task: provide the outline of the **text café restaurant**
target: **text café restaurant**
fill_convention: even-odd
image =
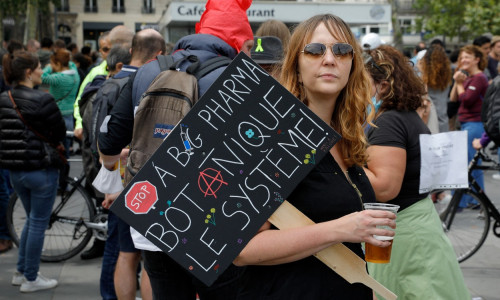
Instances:
[[[358,38],[363,35],[369,32],[378,32],[381,36],[389,35],[391,23],[391,6],[387,4],[359,3],[326,3],[310,2],[254,1],[247,12],[248,18],[255,33],[260,24],[270,19],[274,19],[282,21],[290,27],[310,17],[318,14],[331,13],[337,15],[346,21]],[[195,24],[198,22],[205,8],[205,2],[174,2],[169,4],[166,12],[159,22],[158,27],[166,40],[174,43],[184,36],[194,33]]]

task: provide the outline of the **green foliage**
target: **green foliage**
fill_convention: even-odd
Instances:
[[[495,35],[500,35],[500,3],[496,0],[472,0],[467,2],[467,9],[464,16],[464,22],[466,25],[468,30],[473,37],[478,36],[485,33],[490,32]]]
[[[420,18],[424,26],[423,31],[430,32],[427,37],[430,37],[436,35],[445,35],[448,37],[462,37],[463,33],[462,30],[465,11],[464,0],[457,1],[455,0],[417,0],[414,5],[415,8],[422,10],[423,14]]]
[[[51,3],[58,7],[60,6],[60,1],[56,0],[0,0],[0,19],[8,17],[12,17],[16,24],[15,30],[13,30],[11,38],[14,38],[23,41],[33,38],[35,38],[35,33],[37,29],[37,18],[41,18],[48,19],[52,18]],[[23,25],[28,26],[27,31],[23,29]],[[0,36],[3,40],[3,29],[0,33]]]
[[[40,13],[45,14],[50,12],[50,3],[53,3],[56,7],[60,7],[60,1],[56,0],[2,0],[0,2],[0,10],[4,16],[10,16],[14,17],[19,16],[24,16],[26,12],[27,6],[28,1],[29,1],[36,7],[38,7]]]
[[[436,35],[443,35],[449,38],[458,37],[460,41],[464,42],[482,34],[490,32],[494,34],[500,34],[500,2],[496,0],[415,0],[414,7],[422,12],[421,16],[417,21],[423,31],[430,32],[425,36],[429,38]]]
[[[13,16],[23,15],[26,9],[27,5],[27,0],[1,0],[0,3],[0,11],[2,12],[3,16],[10,16],[15,17]]]

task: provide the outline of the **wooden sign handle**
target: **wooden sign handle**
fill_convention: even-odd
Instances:
[[[366,270],[366,262],[344,245],[340,243],[326,248],[314,255],[316,257],[345,279],[350,283],[360,282],[364,284],[388,300],[396,300],[397,296],[369,275]],[[284,229],[300,227],[315,224],[315,223],[287,201],[285,200],[269,219],[270,222],[279,229]]]

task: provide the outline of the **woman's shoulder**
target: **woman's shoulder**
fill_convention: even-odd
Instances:
[[[380,118],[402,119],[417,117],[418,117],[418,114],[413,110],[397,110],[393,109],[393,110],[384,111],[379,117]]]
[[[480,83],[484,85],[488,86],[488,78],[484,72],[479,72],[470,77],[471,82]]]
[[[53,96],[51,94],[44,91],[37,89],[35,89],[24,87],[21,92],[17,94],[18,97],[23,98],[27,100],[34,100],[33,102],[37,103],[42,107],[44,107],[49,102],[53,102],[54,100]]]
[[[414,126],[418,123],[422,122],[421,118],[415,111],[399,110],[389,110],[382,113],[375,119],[373,123],[379,128],[397,128],[401,129],[405,128],[407,129]]]
[[[53,96],[49,93],[45,91],[38,89],[31,89],[34,96],[35,94],[40,99],[44,101],[50,100],[53,99]]]
[[[31,88],[24,86],[16,86],[12,91],[12,92],[15,97],[33,99],[43,99],[47,97],[47,95],[50,99],[51,95],[41,90],[35,88]]]
[[[412,111],[403,111],[392,109],[394,110],[390,110],[384,111],[376,118],[374,122],[375,124],[388,122],[403,121],[412,115]]]

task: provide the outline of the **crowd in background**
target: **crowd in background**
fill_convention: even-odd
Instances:
[[[179,299],[192,299],[197,294],[203,299],[263,299],[270,296],[297,295],[303,299],[328,299],[332,294],[370,300],[373,292],[365,287],[350,285],[314,258],[313,254],[332,244],[342,242],[363,259],[362,242],[385,246],[389,243],[373,239],[372,234],[394,235],[362,224],[376,222],[396,228],[391,265],[369,264],[370,274],[403,299],[470,299],[452,248],[442,230],[435,207],[452,199],[450,191],[419,194],[420,158],[419,134],[463,130],[468,132],[468,161],[472,159],[476,149],[487,146],[481,116],[481,104],[487,88],[497,76],[500,57],[500,36],[484,35],[450,53],[440,39],[418,43],[412,53],[403,52],[383,42],[377,34],[368,34],[359,42],[341,18],[328,14],[312,17],[292,30],[276,19],[265,22],[254,34],[247,21],[245,5],[221,9],[212,1],[208,1],[195,34],[184,37],[175,44],[165,42],[160,34],[150,29],[136,33],[120,25],[100,36],[97,51],[45,37],[40,40],[29,40],[26,45],[14,40],[5,42],[1,50],[3,67],[0,83],[0,134],[0,238],[0,254],[13,248],[6,224],[6,213],[9,196],[15,189],[30,217],[22,233],[17,269],[12,281],[23,293],[55,287],[58,282],[39,273],[40,255],[44,231],[51,206],[37,207],[36,202],[53,203],[58,188],[57,180],[70,170],[28,159],[34,155],[25,149],[16,149],[17,157],[7,156],[8,141],[20,138],[5,136],[6,120],[16,120],[15,129],[35,128],[24,140],[35,148],[41,145],[37,129],[53,144],[63,144],[66,158],[89,147],[83,103],[89,93],[97,92],[106,81],[130,77],[130,91],[120,93],[117,103],[135,103],[134,95],[141,95],[159,71],[155,55],[173,52],[178,59],[193,53],[204,59],[219,55],[234,58],[238,52],[245,52],[343,137],[292,194],[288,200],[302,210],[307,210],[318,225],[280,233],[267,222],[235,260],[235,266],[210,289],[191,279],[163,253],[138,237],[125,222],[114,216],[109,218],[110,238],[105,242],[96,239],[93,246],[81,255],[83,260],[104,256],[100,281],[102,299],[134,299],[140,262],[144,259],[140,286],[143,299],[162,299],[177,288]],[[132,133],[133,113],[117,109],[111,111],[107,130],[111,132],[121,126],[126,129],[117,141],[103,133],[98,136],[103,167],[113,166],[120,156],[125,157]],[[386,202],[400,205],[398,216],[364,211],[357,194],[363,195],[362,202]],[[99,194],[87,181],[87,188],[106,209],[117,195]],[[200,96],[216,78],[214,72],[200,79]],[[478,203],[464,197],[459,207],[474,210]],[[484,189],[483,171],[474,171],[474,177]],[[325,198],[324,193],[317,193],[318,186],[336,197]],[[76,139],[64,137],[65,130],[74,131]],[[423,242],[417,238],[421,235],[436,237]],[[311,237],[304,243],[295,242],[306,236]],[[494,174],[493,178],[500,181],[500,174]],[[230,27],[226,18],[233,20]],[[429,266],[429,261],[440,267]]]

